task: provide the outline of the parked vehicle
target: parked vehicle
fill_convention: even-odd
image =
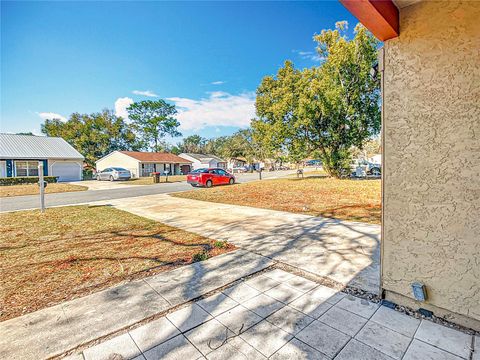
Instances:
[[[381,165],[370,162],[363,159],[355,159],[351,162],[352,176],[357,177],[365,177],[368,175],[376,176],[380,176],[381,174]]]
[[[245,166],[241,166],[239,167],[234,167],[231,169],[230,169],[232,173],[243,173],[248,171],[248,168]]]
[[[110,167],[98,172],[96,177],[98,181],[105,180],[113,181],[118,180],[128,180],[132,177],[130,171],[123,168],[117,167]]]
[[[193,171],[187,175],[187,183],[188,183],[195,187],[197,186],[201,186],[209,188],[216,185],[224,185],[228,184],[232,185],[235,183],[235,179],[234,175],[229,173],[223,169],[217,168],[202,168]]]

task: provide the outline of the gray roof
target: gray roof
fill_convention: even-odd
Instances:
[[[5,159],[45,159],[49,158],[62,159],[85,159],[82,155],[63,139],[58,137],[34,136],[30,135],[0,134],[0,158]]]
[[[226,161],[214,155],[210,154],[204,154],[188,153],[184,153],[184,154],[196,159],[200,161],[201,162],[208,161],[212,159],[213,159],[219,162],[226,162]]]

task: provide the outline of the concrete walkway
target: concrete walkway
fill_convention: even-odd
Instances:
[[[72,356],[67,360],[92,360],[127,359],[144,360],[173,359],[276,359],[294,360],[309,359],[326,360],[330,359],[343,360],[447,360],[478,359],[480,354],[480,337],[473,336],[429,321],[412,317],[372,302],[343,293],[275,268],[194,303],[188,305],[156,320],[131,330]]]
[[[264,269],[272,264],[271,260],[244,250],[239,250],[196,263],[140,280],[134,281],[25,315],[5,321],[0,323],[0,359],[36,360],[49,358],[75,348],[80,345],[113,333],[179,305],[224,286],[238,279]]]
[[[222,204],[210,203],[200,201],[178,198],[163,194],[113,200],[104,203],[173,226],[215,239],[228,241],[239,247],[329,279],[341,284],[354,286],[373,293],[378,293],[380,286],[379,244],[380,238],[380,225],[343,221],[285,212]]]

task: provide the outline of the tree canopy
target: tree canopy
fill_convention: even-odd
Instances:
[[[255,136],[268,151],[286,151],[292,160],[304,158],[315,151],[319,153],[326,171],[332,176],[339,177],[345,174],[351,157],[350,150],[352,146],[362,147],[365,140],[378,133],[380,128],[380,112],[379,105],[380,97],[379,80],[370,76],[370,70],[376,61],[378,41],[361,25],[356,25],[354,39],[348,40],[345,35],[346,22],[336,23],[336,30],[324,30],[313,38],[318,44],[317,51],[322,60],[321,66],[300,70],[296,69],[291,61],[287,61],[275,76],[268,76],[263,79],[257,90],[256,107],[257,119],[251,122]]]
[[[131,104],[127,109],[132,125],[143,143],[153,151],[162,151],[162,141],[167,134],[173,137],[181,136],[181,133],[177,130],[180,124],[175,117],[177,111],[174,105],[168,103],[161,99],[159,100],[147,100]]]
[[[103,110],[102,112],[90,114],[83,114],[75,113],[65,122],[58,119],[48,119],[42,124],[41,131],[48,136],[61,137],[69,143],[83,155],[87,164],[93,167],[95,166],[95,161],[115,150],[139,150],[141,146],[130,126],[121,117],[117,117],[111,110]]]

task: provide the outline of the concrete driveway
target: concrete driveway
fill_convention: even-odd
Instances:
[[[342,284],[354,286],[373,293],[378,293],[380,285],[379,247],[380,237],[380,225],[343,221],[285,212],[175,198],[165,194],[159,194],[125,199],[112,200],[104,203],[110,204],[120,209],[218,240],[226,240],[242,248]]]
[[[79,181],[69,182],[69,184],[76,185],[84,186],[88,187],[89,190],[105,190],[122,188],[136,186],[146,186],[144,185],[130,185],[123,181],[112,181],[114,182],[108,181],[86,180],[82,181]]]

